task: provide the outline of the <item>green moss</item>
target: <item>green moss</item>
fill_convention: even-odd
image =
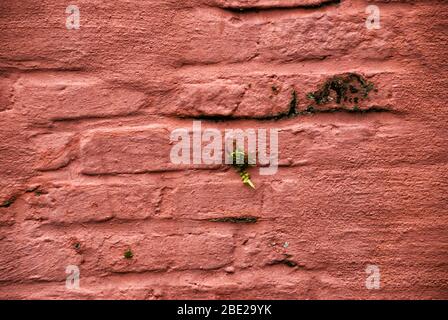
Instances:
[[[306,110],[307,113],[315,113],[315,109],[313,105],[309,105]]]
[[[291,97],[288,114],[287,113],[287,117],[293,117],[297,115],[298,113],[296,107],[297,109],[297,94],[295,90],[293,90],[291,96]]]
[[[250,174],[247,172],[247,168],[250,166],[248,157],[245,153],[245,152],[238,150],[234,151],[230,155],[232,159],[232,165],[237,171],[240,175],[241,179],[244,184],[249,186],[254,189],[255,189],[255,185],[253,183],[250,178]],[[234,143],[234,148],[236,147]]]
[[[133,251],[132,253],[131,249],[127,249],[124,253],[124,258],[127,259],[132,259],[133,257]]]
[[[12,197],[6,200],[1,204],[0,203],[0,207],[7,208],[11,206],[16,200],[16,196],[12,196]]]

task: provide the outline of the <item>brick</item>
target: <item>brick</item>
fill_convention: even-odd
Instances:
[[[0,112],[2,112],[10,109],[12,104],[12,81],[6,77],[2,77],[2,75],[0,72]]]
[[[35,141],[37,152],[39,156],[37,166],[38,170],[44,171],[55,170],[65,167],[72,161],[77,158],[79,150],[79,142],[73,133],[59,133],[57,134],[47,134],[36,138]]]
[[[240,26],[237,24],[232,24],[230,20],[231,14],[227,18],[221,17],[219,13],[195,9],[189,12],[182,13],[179,17],[179,24],[181,32],[181,38],[185,40],[178,48],[176,57],[178,65],[214,64],[222,61],[229,62],[234,62],[249,61],[253,59],[257,56],[257,48],[260,36],[256,33],[257,25]],[[194,25],[190,21],[195,21]]]
[[[382,109],[394,112],[403,112],[416,108],[415,104],[402,103],[388,84],[393,82],[395,87],[406,88],[408,75],[400,73],[379,72],[353,73],[346,72],[333,74],[323,73],[309,74],[299,70],[295,72],[287,68],[276,68],[275,72],[261,75],[254,71],[244,75],[240,75],[238,70],[231,69],[223,72],[218,69],[204,70],[196,69],[179,75],[179,84],[176,90],[153,100],[153,104],[159,108],[151,108],[152,113],[157,114],[161,113],[172,116],[197,117],[211,117],[215,116],[233,118],[273,118],[287,115],[291,110],[291,106],[295,106],[296,112],[307,113],[311,105],[314,112],[328,112],[333,110],[362,111],[373,109]],[[351,99],[356,98],[360,101],[345,101],[319,104],[308,96],[320,90],[333,79],[349,79],[359,77],[367,84],[371,83],[374,89],[346,96]],[[360,82],[353,79],[353,84],[362,90]],[[335,92],[331,91],[331,97],[335,96]]]
[[[26,201],[28,205],[27,211],[27,217],[31,219],[45,220],[51,223],[62,224],[71,224],[103,221],[111,219],[126,220],[141,220],[156,216],[157,206],[159,199],[159,193],[158,188],[152,185],[127,184],[125,185],[116,184],[86,185],[68,184],[70,185],[60,185],[49,187],[44,186],[40,187],[35,191],[27,195]]]
[[[126,89],[112,87],[95,78],[73,75],[45,74],[37,73],[29,75],[19,81],[15,86],[15,98],[17,111],[29,117],[35,121],[62,120],[85,118],[98,118],[134,114],[145,105],[145,95],[137,91]]]
[[[138,173],[156,171],[162,171],[177,168],[170,162],[170,132],[165,128],[157,126],[152,126],[141,128],[131,128],[104,130],[91,132],[83,139],[81,149],[82,173],[87,174]]]
[[[0,118],[0,167],[2,167],[0,181],[0,204],[23,192],[26,188],[27,183],[30,178],[36,175],[33,165],[36,160],[33,148],[30,144],[29,133],[29,128],[25,122],[11,112],[3,112]]]
[[[227,218],[234,217],[253,217],[260,218],[262,214],[261,210],[261,206],[264,190],[263,186],[257,185],[255,190],[246,187],[241,183],[238,174],[234,173],[234,177],[235,182],[228,182],[221,177],[222,182],[218,183],[207,182],[190,184],[183,184],[166,190],[164,194],[161,215],[177,219],[185,219],[185,218],[198,220]]]
[[[313,274],[306,272],[292,272],[288,269],[280,269],[276,268],[256,273],[249,271],[244,271],[231,275],[220,272],[185,274],[170,273],[169,276],[159,273],[135,275],[123,275],[108,277],[103,277],[101,283],[94,278],[83,278],[80,290],[67,290],[62,283],[11,284],[4,286],[0,296],[5,299],[104,299],[108,298],[119,299],[192,299],[230,299],[234,298],[242,299],[270,297],[275,300],[284,297],[291,299],[324,299],[330,297],[334,299],[403,299],[407,298],[420,299],[435,299],[447,296],[443,286],[438,288],[434,286],[437,282],[430,283],[424,270],[420,271],[421,279],[420,283],[413,281],[417,278],[403,276],[404,269],[384,270],[382,274],[382,281],[383,287],[379,290],[366,290],[364,284],[366,275],[363,270],[349,279],[323,273]],[[387,280],[392,273],[398,273],[403,281],[398,283],[400,289],[388,286]],[[425,286],[424,281],[428,281]]]
[[[446,163],[445,151],[447,146],[442,137],[443,130],[433,127],[426,123],[396,122],[394,120],[382,122],[380,126],[364,123],[360,120],[352,124],[333,123],[327,126],[301,125],[289,130],[282,130],[279,134],[279,155],[280,161],[289,159],[290,163],[300,165],[319,166],[319,168],[343,168],[378,167],[419,163],[424,165]],[[427,145],[426,141],[432,141],[431,145]]]
[[[292,98],[293,86],[289,83],[282,83],[276,75],[268,76],[260,76],[228,77],[224,80],[217,78],[207,78],[200,80],[194,79],[192,74],[191,77],[187,76],[181,79],[182,85],[172,93],[157,100],[154,104],[158,106],[164,106],[164,108],[155,112],[164,114],[191,117],[199,117],[203,116],[208,117],[218,116],[234,118],[248,117],[251,118],[262,118],[274,116],[288,112]]]
[[[0,207],[0,226],[10,226],[14,224],[15,222],[15,216],[16,212],[10,207]],[[13,198],[9,198],[1,202],[2,206],[3,205],[10,203]]]
[[[107,2],[78,3],[81,15],[81,26],[79,30],[67,30],[65,8],[69,5],[62,0],[52,1],[46,0],[40,3],[31,2],[18,4],[11,1],[2,2],[0,10],[3,14],[0,18],[0,30],[4,39],[8,39],[0,49],[1,62],[0,67],[22,70],[87,70],[91,72],[103,71],[103,76],[115,81],[133,82],[137,79],[146,85],[158,87],[166,82],[155,75],[166,75],[166,68],[172,64],[176,44],[182,41],[176,34],[178,29],[174,28],[178,10],[184,7],[183,3],[167,2],[124,3],[119,7]],[[29,12],[33,12],[33,19],[29,19]],[[122,58],[125,51],[127,58]],[[27,20],[27,25],[22,23]],[[167,38],[167,34],[173,35]]]
[[[252,272],[243,272],[231,275],[220,272],[209,271],[205,273],[197,272],[188,274],[172,272],[168,274],[158,273],[150,273],[131,275],[122,274],[118,276],[103,277],[101,283],[93,278],[83,278],[80,290],[66,290],[61,284],[53,284],[37,283],[32,286],[28,284],[13,284],[6,286],[1,294],[3,298],[14,299],[21,299],[28,297],[39,299],[49,298],[58,299],[62,297],[66,299],[101,299],[105,298],[124,299],[143,299],[147,300],[160,299],[188,299],[192,297],[196,299],[229,299],[233,298],[246,299],[250,297],[258,297],[269,296],[274,299],[287,295],[292,298],[301,298],[310,297],[309,287],[314,285],[313,281],[309,275],[302,275],[293,277],[290,272],[279,270],[269,276],[265,273],[258,275]],[[35,290],[29,290],[34,286]]]
[[[93,130],[86,132],[82,139],[81,146],[81,173],[88,175],[119,174],[127,173],[131,174],[168,171],[178,171],[192,168],[197,169],[217,169],[223,166],[221,162],[208,164],[201,160],[200,163],[192,163],[197,160],[197,156],[192,147],[193,146],[192,135],[194,122],[193,121],[184,125],[175,125],[166,126],[154,125],[135,127],[119,127],[102,130]],[[172,133],[178,129],[184,129],[188,132],[190,139],[190,163],[176,163],[171,158],[171,152],[177,141],[170,141]],[[224,162],[225,130],[221,130],[222,146],[222,162]],[[210,143],[206,137],[202,142],[202,149]],[[205,127],[201,132],[205,131]]]
[[[114,235],[109,238],[101,249],[102,255],[99,262],[100,267],[110,271],[123,273],[128,272],[135,272],[169,270],[210,270],[224,267],[232,262],[234,246],[231,234],[227,233],[203,232],[205,233],[171,234],[156,234]],[[123,256],[124,252],[130,248],[133,254],[133,259],[125,259]]]
[[[234,84],[229,81],[218,81],[202,84],[186,84],[176,92],[173,98],[173,103],[169,102],[165,104],[172,107],[171,111],[163,109],[163,113],[192,116],[198,116],[204,114],[214,116],[227,116],[234,113],[233,112],[237,109],[241,102],[246,91],[246,88],[241,84]]]
[[[372,32],[365,27],[366,14],[343,12],[336,9],[324,13],[314,12],[300,14],[270,15],[269,13],[241,14],[211,10],[185,14],[181,22],[184,32],[183,37],[188,40],[180,49],[180,63],[188,65],[218,63],[224,61],[231,63],[252,61],[263,62],[279,61],[284,62],[293,62],[309,60],[319,60],[343,57],[350,53],[351,58],[382,60],[397,54],[397,49],[394,45],[403,35],[405,31],[399,28],[385,28],[380,32]],[[393,17],[383,16],[381,21],[385,24],[393,24]],[[196,24],[188,23],[195,18]]]
[[[68,265],[80,265],[82,258],[77,252],[69,247],[64,241],[44,236],[36,239],[28,238],[22,234],[26,231],[22,229],[21,234],[15,235],[9,235],[0,241],[3,253],[0,258],[0,282],[61,281],[65,281],[66,277],[65,270]]]
[[[396,219],[404,222],[417,217],[425,216],[430,219],[429,214],[434,218],[439,218],[445,203],[444,195],[447,188],[443,182],[446,178],[445,165],[439,166],[417,166],[409,168],[403,167],[376,169],[361,169],[349,171],[344,169],[321,170],[317,171],[311,168],[307,169],[300,168],[300,181],[289,178],[295,172],[280,171],[277,177],[282,182],[273,182],[266,192],[271,195],[265,199],[263,206],[266,215],[277,211],[279,206],[283,207],[283,212],[290,212],[298,219],[302,219],[302,225],[318,220],[336,219],[344,224],[367,222],[375,221],[379,223],[388,219]]]
[[[268,8],[286,8],[297,7],[318,6],[332,1],[324,0],[275,0],[277,1],[269,0],[208,0],[209,4],[214,4],[220,7],[225,8],[241,9],[250,8],[261,8],[259,9]]]

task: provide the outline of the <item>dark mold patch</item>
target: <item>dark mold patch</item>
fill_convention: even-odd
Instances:
[[[226,217],[209,219],[210,222],[230,223],[245,224],[253,224],[257,222],[258,220],[259,219],[255,217],[251,217],[247,216],[249,217]]]
[[[0,204],[0,208],[8,208],[17,200],[17,196],[15,195],[6,200],[2,203]]]
[[[291,268],[298,266],[298,264],[294,261],[290,259],[290,255],[285,255],[285,257],[283,259],[277,260],[272,261],[271,265],[285,265]]]
[[[304,112],[305,113],[330,112],[341,111],[356,113],[373,112],[380,112],[389,111],[388,109],[375,106],[361,108],[362,103],[369,98],[369,94],[373,91],[377,92],[373,83],[366,80],[364,76],[356,73],[345,73],[347,74],[336,75],[328,79],[317,91],[308,93],[307,98],[314,101],[314,104],[310,104]]]
[[[319,105],[321,105],[333,102],[338,104],[347,103],[352,103],[356,104],[368,97],[370,91],[374,90],[374,86],[373,83],[369,82],[361,75],[354,73],[347,73],[349,74],[337,75],[327,80],[320,89],[307,95],[308,98],[314,100]]]
[[[295,10],[299,9],[310,10],[317,10],[325,8],[329,6],[337,5],[341,3],[341,0],[324,0],[314,4],[306,4],[286,5],[282,5],[276,4],[278,5],[264,6],[221,6],[222,9],[228,11],[235,13],[241,14],[256,13],[264,11],[279,10],[285,11],[288,10]]]

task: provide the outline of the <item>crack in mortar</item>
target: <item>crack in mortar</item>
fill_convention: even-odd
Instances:
[[[341,0],[326,0],[328,1],[323,1],[319,3],[313,4],[300,4],[288,6],[275,4],[267,6],[237,6],[239,5],[231,6],[219,6],[220,9],[234,13],[243,14],[254,13],[265,11],[282,10],[286,11],[287,10],[295,10],[299,9],[310,10],[317,10],[325,8],[331,6],[337,5],[341,3]]]

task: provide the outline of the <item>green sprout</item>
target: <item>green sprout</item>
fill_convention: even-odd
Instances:
[[[124,258],[127,259],[131,259],[133,258],[133,254],[131,250],[132,249],[127,249],[124,253]]]
[[[250,186],[251,188],[255,189],[255,185],[253,183],[250,178],[250,174],[246,171],[249,166],[248,156],[242,151],[236,150],[230,154],[232,160],[232,164],[239,174],[243,183],[246,185]]]

